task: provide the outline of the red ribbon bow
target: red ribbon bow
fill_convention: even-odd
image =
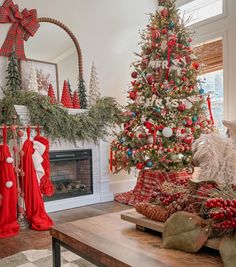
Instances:
[[[0,23],[13,23],[9,30],[6,38],[2,46],[0,51],[0,55],[8,57],[15,47],[16,58],[26,60],[24,50],[24,41],[28,40],[30,36],[34,36],[34,35],[40,26],[37,17],[37,12],[35,9],[29,10],[25,9],[21,12],[19,11],[19,7],[12,2],[12,0],[6,0],[0,8]]]
[[[171,59],[172,48],[173,49],[177,42],[177,38],[176,35],[172,34],[174,35],[170,35],[168,38],[167,47],[168,45],[167,61],[168,59],[168,68],[166,72],[166,80],[168,80],[169,75],[169,71]]]

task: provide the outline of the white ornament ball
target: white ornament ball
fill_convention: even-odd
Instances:
[[[10,164],[11,163],[13,163],[13,158],[11,157],[7,157],[6,160],[6,162]]]
[[[153,144],[154,140],[153,136],[151,135],[147,136],[147,140],[146,138],[147,144]]]
[[[13,182],[11,181],[7,181],[5,185],[6,185],[7,188],[11,188],[13,186]]]
[[[165,127],[162,131],[162,135],[167,138],[171,137],[173,134],[173,130],[169,127]]]
[[[186,100],[185,105],[186,109],[190,109],[194,106],[193,105],[191,102],[187,101]]]
[[[181,162],[184,156],[184,155],[180,153],[181,154],[177,154],[176,156],[176,154],[171,156],[171,159],[175,162]]]

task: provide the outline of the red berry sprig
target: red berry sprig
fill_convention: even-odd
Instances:
[[[206,201],[205,206],[207,208],[225,208],[229,207],[236,208],[236,199],[230,200],[229,199],[225,200],[222,198],[211,198]]]
[[[231,220],[224,221],[217,223],[213,224],[213,228],[219,230],[227,230],[236,228],[236,218],[232,218]]]

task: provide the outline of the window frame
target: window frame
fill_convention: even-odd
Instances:
[[[227,9],[227,1],[229,0],[222,0],[222,14],[217,15],[203,20],[192,24],[188,26],[191,30],[191,28],[196,28],[201,27],[207,24],[216,22],[217,21],[223,18],[227,17],[228,12]],[[178,8],[190,2],[192,2],[195,0],[188,1],[190,0],[180,0],[178,1],[177,2],[177,6]]]

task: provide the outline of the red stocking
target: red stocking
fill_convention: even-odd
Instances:
[[[34,140],[39,142],[43,144],[46,148],[45,151],[42,156],[43,158],[43,160],[42,165],[45,172],[44,176],[41,178],[40,182],[40,186],[41,192],[47,196],[50,196],[54,194],[54,188],[52,183],[50,179],[50,171],[49,152],[49,143],[48,139],[45,138],[40,135],[40,132],[38,127],[37,129],[37,134],[34,139]]]
[[[7,128],[4,126],[3,133],[3,145],[0,145],[0,203],[0,238],[8,237],[13,236],[17,234],[19,230],[19,226],[17,222],[17,190],[16,179],[13,167],[13,160],[10,153],[9,148],[6,143]]]
[[[24,179],[24,183],[26,212],[27,218],[31,225],[31,229],[36,230],[45,230],[50,229],[53,224],[52,220],[46,213],[41,193],[37,177],[32,158],[33,152],[34,154],[33,143],[30,139],[30,128],[28,128],[27,133],[28,137],[24,144],[22,149],[24,153],[23,160],[24,173],[25,173]]]

